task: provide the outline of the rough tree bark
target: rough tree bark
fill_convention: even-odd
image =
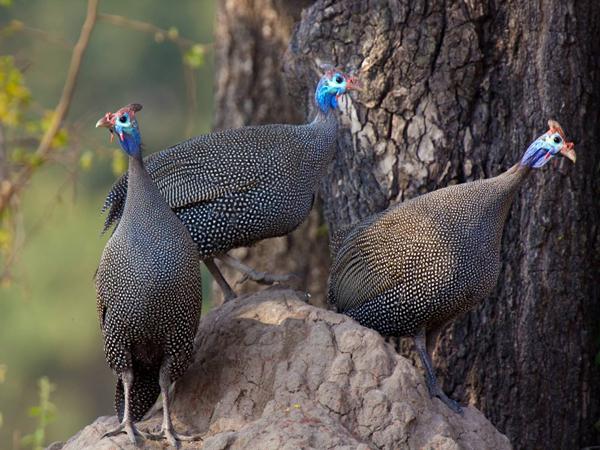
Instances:
[[[219,129],[271,123],[301,123],[305,121],[303,110],[289,100],[281,65],[282,59],[290,39],[294,23],[299,19],[302,8],[310,4],[310,0],[297,1],[287,0],[228,0],[219,3],[216,31],[216,109],[215,128]],[[264,241],[249,249],[238,249],[231,254],[258,270],[276,273],[297,273],[301,283],[293,283],[313,293],[313,299],[323,299],[329,265],[327,243],[327,233],[321,231],[322,220],[319,213],[320,208],[316,207],[307,221],[289,236]],[[253,282],[233,287],[238,293],[253,291],[259,289]],[[223,273],[228,280],[240,280],[243,276],[223,266]],[[217,304],[222,301],[221,291],[217,288],[213,290]]]
[[[593,423],[600,419],[600,376],[594,362],[600,322],[599,292],[600,264],[598,225],[600,221],[600,153],[595,148],[600,136],[600,4],[597,0],[481,1],[413,0],[320,0],[304,11],[286,58],[286,73],[302,98],[309,99],[322,62],[328,61],[348,69],[355,69],[366,87],[357,100],[344,103],[337,155],[322,186],[325,217],[331,231],[408,198],[446,185],[497,175],[518,160],[529,142],[545,130],[548,117],[557,119],[576,143],[577,165],[560,160],[531,176],[514,203],[505,231],[502,252],[503,266],[495,293],[471,313],[455,321],[437,343],[435,360],[446,391],[463,402],[477,405],[517,448],[578,448],[599,442]]]

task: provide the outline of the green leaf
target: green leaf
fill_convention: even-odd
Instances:
[[[10,161],[14,163],[21,164],[25,162],[26,161],[27,153],[24,149],[20,147],[16,147],[11,151],[10,156]]]
[[[36,429],[33,435],[34,435],[34,439],[36,444],[38,444],[38,446],[42,446],[40,445],[43,444],[44,439],[45,431],[43,428],[40,428]]]
[[[12,6],[12,0],[0,0],[0,6],[8,7]]]
[[[67,131],[62,127],[56,134],[53,138],[50,145],[54,148],[64,147],[68,141],[68,135]],[[51,110],[46,111],[41,121],[41,131],[45,133],[52,123],[55,112]]]
[[[205,50],[203,46],[199,44],[195,44],[189,49],[185,52],[184,57],[184,63],[190,67],[197,68],[201,66],[204,62]]]
[[[42,408],[39,406],[32,406],[34,407],[30,407],[28,411],[28,415],[31,417],[37,417],[41,416],[42,412]]]
[[[179,37],[179,33],[177,28],[175,27],[170,27],[167,32],[169,39],[174,40],[178,38]]]
[[[10,249],[12,242],[12,238],[13,238],[11,230],[7,228],[0,228],[0,251],[7,251]],[[6,373],[5,366],[0,366],[0,383],[4,382],[5,376],[5,371]]]
[[[27,159],[27,163],[33,168],[37,168],[43,164],[43,158],[36,154],[30,154]]]
[[[86,171],[90,170],[92,166],[93,158],[93,152],[88,150],[88,151],[83,152],[80,157],[79,163],[81,168]]]
[[[20,70],[16,67],[12,56],[0,56],[0,120],[6,127],[15,127],[21,123],[23,119],[23,113],[31,98],[30,90],[25,85],[23,76]]]

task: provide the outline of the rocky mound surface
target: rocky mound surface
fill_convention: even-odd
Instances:
[[[202,433],[203,441],[183,443],[182,448],[201,448],[207,450],[238,449],[511,449],[508,439],[494,428],[476,408],[466,407],[463,415],[454,414],[438,400],[429,397],[422,373],[403,357],[376,332],[366,329],[347,317],[308,305],[301,294],[290,290],[273,288],[250,296],[243,297],[219,307],[202,319],[197,340],[197,351],[194,363],[174,388],[172,412],[176,430],[181,433]],[[52,450],[133,448],[124,433],[116,437],[101,439],[102,434],[118,425],[115,415],[99,418],[66,442],[53,444]],[[148,419],[138,425],[141,430],[159,431],[162,411],[155,410]],[[144,448],[167,448],[167,441],[146,441]]]

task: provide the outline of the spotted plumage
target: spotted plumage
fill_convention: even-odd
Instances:
[[[96,277],[98,315],[104,340],[104,348],[107,361],[118,377],[115,398],[115,406],[122,425],[116,431],[127,431],[133,441],[139,433],[132,423],[141,420],[162,391],[166,403],[168,386],[183,374],[192,359],[194,339],[199,321],[201,301],[201,287],[198,251],[188,232],[166,203],[145,169],[141,156],[140,139],[135,112],[142,108],[138,105],[130,105],[112,114],[108,114],[96,125],[109,127],[112,132],[118,135],[121,146],[129,154],[128,193],[121,219],[103,251]],[[175,443],[166,405],[163,435]]]
[[[521,162],[497,177],[448,187],[421,196],[394,206],[338,233],[332,245],[333,262],[328,289],[328,300],[341,312],[386,336],[410,336],[423,338],[417,345],[424,344],[424,335],[471,308],[491,292],[497,280],[500,267],[500,249],[503,227],[516,193],[533,168],[540,167],[559,152],[574,160],[573,144],[565,143],[564,134],[557,123],[551,121],[549,131],[531,144]],[[461,409],[442,394],[433,379],[432,393],[457,410]],[[431,361],[424,361],[426,368]]]
[[[169,205],[188,229],[200,252],[201,259],[206,260],[240,246],[249,246],[263,239],[287,234],[296,228],[310,213],[316,188],[333,154],[337,127],[336,109],[337,98],[353,87],[357,81],[336,71],[330,71],[321,79],[315,94],[318,112],[312,123],[301,125],[267,125],[220,131],[190,139],[146,158],[145,164],[150,175]],[[123,175],[114,185],[105,202],[104,209],[108,209],[105,230],[120,219],[127,194],[127,175]]]

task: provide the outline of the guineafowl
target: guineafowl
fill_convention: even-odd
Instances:
[[[160,436],[176,446],[179,438],[188,439],[174,432],[169,413],[169,386],[183,374],[192,359],[194,338],[198,327],[201,303],[200,261],[196,247],[187,230],[169,207],[146,171],[141,155],[141,139],[136,116],[142,105],[131,104],[112,114],[108,112],[95,126],[109,128],[112,135],[116,134],[123,150],[129,155],[128,194],[119,224],[105,246],[96,275],[97,309],[104,341],[104,351],[108,363],[118,377],[115,398],[115,405],[121,425],[105,435],[110,436],[125,431],[135,445],[137,437],[157,437],[137,430],[133,422],[140,421],[162,392],[164,417]]]
[[[263,239],[288,234],[301,224],[309,214],[317,186],[333,154],[337,131],[337,117],[338,99],[349,90],[360,87],[356,79],[336,70],[329,70],[319,81],[315,94],[317,113],[313,121],[303,125],[286,125],[278,124],[246,127],[215,132],[187,140],[146,158],[145,162],[148,172],[169,205],[188,229],[200,252],[200,256],[224,292],[226,299],[232,299],[235,295],[212,260],[216,257],[239,270],[243,270],[251,280],[267,282],[284,279],[256,273],[226,254],[229,250],[243,246],[250,246]],[[105,231],[122,216],[127,195],[127,175],[123,175],[114,185],[105,202],[104,210],[109,209],[105,224]]]
[[[328,301],[343,313],[386,336],[412,336],[426,372],[426,381],[431,395],[439,398],[453,410],[461,412],[460,405],[446,396],[438,385],[427,345],[443,324],[471,308],[491,292],[496,283],[500,268],[500,249],[503,227],[515,195],[532,170],[541,167],[557,154],[562,154],[575,162],[574,144],[566,142],[564,133],[558,123],[549,120],[549,130],[530,145],[520,162],[497,177],[446,187],[391,207],[341,232],[333,239],[332,256],[333,263],[328,285]]]

